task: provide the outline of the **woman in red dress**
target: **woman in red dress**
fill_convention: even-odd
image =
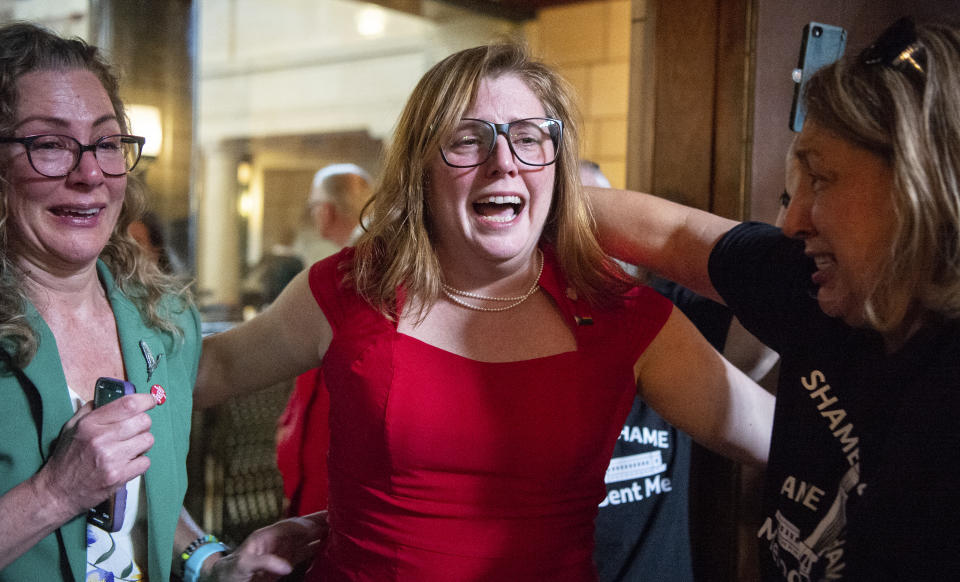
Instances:
[[[604,476],[614,443],[637,391],[668,420],[717,449],[750,463],[766,461],[774,400],[718,355],[679,311],[653,291],[626,276],[600,249],[578,175],[578,125],[571,89],[554,71],[530,58],[522,47],[505,44],[462,50],[434,66],[418,84],[401,117],[371,207],[367,231],[357,244],[301,273],[263,315],[205,342],[199,382],[205,395],[252,389],[318,366],[330,396],[329,507],[330,534],[307,579],[384,581],[593,580],[593,519],[605,494]],[[650,488],[670,486],[650,479]]]

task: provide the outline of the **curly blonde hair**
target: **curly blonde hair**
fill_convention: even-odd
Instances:
[[[13,23],[0,27],[0,135],[12,135],[17,120],[18,82],[23,75],[38,71],[84,70],[93,73],[100,81],[109,97],[123,133],[127,133],[129,126],[119,94],[119,80],[97,48],[79,39],[65,39],[46,29],[29,23]],[[99,256],[110,269],[119,288],[130,297],[152,327],[181,339],[184,333],[169,317],[171,309],[186,309],[192,301],[182,281],[161,272],[127,233],[127,227],[145,211],[146,199],[143,187],[135,177],[128,176],[126,193],[119,217],[108,242]],[[23,287],[23,277],[10,246],[10,212],[8,200],[13,188],[6,178],[6,169],[0,166],[0,339],[11,351],[15,363],[22,367],[27,365],[36,353],[38,336],[27,320],[25,312],[28,300]],[[163,299],[171,295],[182,299],[171,303]]]
[[[541,240],[555,247],[562,270],[579,295],[594,305],[613,304],[635,283],[602,250],[597,239],[595,222],[582,188],[578,161],[580,122],[572,90],[568,83],[544,63],[532,59],[524,45],[514,42],[504,42],[462,50],[444,59],[429,70],[417,84],[400,117],[391,146],[386,154],[382,177],[366,210],[367,231],[358,241],[350,280],[355,284],[358,293],[389,318],[397,317],[397,290],[403,287],[408,301],[417,306],[420,316],[441,296],[442,273],[431,241],[427,207],[427,164],[440,153],[440,138],[452,131],[476,96],[481,80],[511,73],[523,80],[543,104],[546,115],[563,121],[563,138],[557,159],[553,200]]]

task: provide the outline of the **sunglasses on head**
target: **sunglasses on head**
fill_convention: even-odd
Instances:
[[[914,21],[907,16],[898,20],[883,32],[876,41],[861,52],[859,58],[864,65],[877,65],[893,68],[911,74],[925,75],[926,69],[926,53],[918,38]]]

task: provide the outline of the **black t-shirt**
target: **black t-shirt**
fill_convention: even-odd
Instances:
[[[763,580],[948,580],[960,573],[960,497],[956,493],[960,480],[960,328],[956,321],[929,323],[893,354],[887,354],[878,333],[850,327],[820,311],[811,281],[813,263],[803,255],[803,243],[785,238],[779,229],[758,223],[745,223],[734,228],[717,243],[709,262],[711,282],[746,328],[782,355],[770,459],[766,473],[762,521],[758,534]]]
[[[618,439],[607,475],[607,495],[600,507],[596,521],[595,560],[600,581],[689,581],[693,579],[690,555],[687,502],[691,447],[690,438],[670,425],[637,397]]]
[[[596,521],[595,558],[600,582],[631,581],[688,582],[694,579],[691,557],[688,505],[692,442],[689,436],[670,425],[637,397],[625,422],[606,475],[607,495],[600,507]],[[668,281],[658,280],[651,285],[678,306],[718,350],[722,351],[732,316],[727,308]]]

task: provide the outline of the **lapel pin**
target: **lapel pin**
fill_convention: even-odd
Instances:
[[[150,392],[158,406],[163,404],[166,399],[165,391],[162,386],[158,384],[155,384],[151,387]]]
[[[153,373],[158,367],[160,359],[164,356],[161,352],[155,359],[149,346],[145,340],[141,339],[139,342],[139,346],[143,355],[146,364],[147,374],[147,382],[149,382]]]

